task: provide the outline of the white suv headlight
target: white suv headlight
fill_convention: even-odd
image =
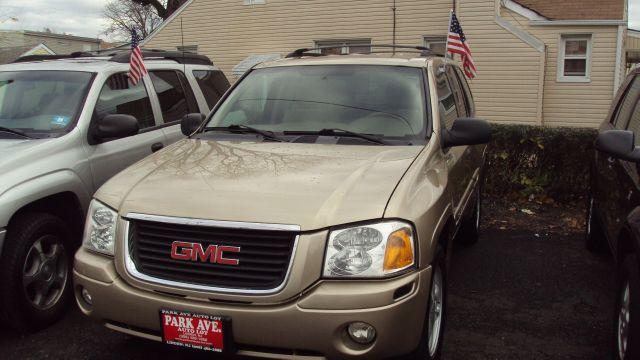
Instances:
[[[116,224],[118,216],[117,212],[96,200],[92,200],[89,209],[86,221],[83,241],[83,245],[86,249],[108,255],[114,255],[114,249],[116,228]]]
[[[415,239],[412,226],[407,223],[399,221],[386,221],[382,222],[335,230],[330,232],[325,257],[323,277],[340,278],[346,277],[359,278],[386,277],[414,266],[415,262]]]

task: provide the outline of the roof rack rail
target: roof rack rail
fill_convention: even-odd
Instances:
[[[443,55],[434,51],[428,47],[424,46],[391,45],[389,44],[371,44],[370,47],[371,49],[376,48],[390,48],[394,50],[390,52],[395,53],[395,49],[400,49],[411,50],[420,52],[421,56],[434,55],[439,56]],[[287,54],[285,58],[295,58],[305,56],[326,56],[325,54],[321,54],[320,51],[324,49],[330,49],[343,48],[345,45],[330,45],[326,46],[320,46],[312,48],[303,48],[295,50],[291,53]],[[372,51],[366,53],[377,53],[379,52],[373,51]],[[384,53],[388,53],[388,51]]]
[[[31,55],[20,57],[12,62],[16,63],[38,61],[66,59],[100,57],[108,57],[109,61],[121,63],[129,63],[130,59],[130,50],[125,50],[120,49],[116,50],[100,50],[92,52],[75,52],[70,54],[58,55]],[[213,65],[212,61],[207,56],[190,53],[174,51],[169,51],[154,49],[142,49],[143,59],[163,59],[176,61],[177,63],[195,65]]]
[[[175,51],[169,51],[153,49],[142,49],[142,54],[144,59],[163,59],[176,61],[176,62],[181,64],[202,65],[213,65],[212,61],[207,56],[192,53]],[[127,51],[121,51],[111,57],[110,62],[129,63],[130,59],[130,51],[126,50]]]
[[[30,62],[35,61],[54,60],[72,58],[77,58],[95,56],[88,52],[74,52],[70,54],[56,55],[29,55],[23,56],[13,61],[13,63]]]

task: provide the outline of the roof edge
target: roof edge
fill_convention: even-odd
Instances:
[[[518,0],[501,0],[504,7],[520,15],[525,17],[530,20],[551,20],[540,13],[535,10],[521,4],[516,1]]]
[[[141,46],[145,46],[147,42],[151,40],[163,29],[176,18],[190,5],[195,1],[193,0],[187,0],[184,4],[175,11],[166,19],[155,29],[141,42]]]

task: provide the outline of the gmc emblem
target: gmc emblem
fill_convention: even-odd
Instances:
[[[205,250],[201,244],[188,242],[174,241],[171,247],[171,258],[176,260],[198,262],[207,262],[225,265],[230,265],[235,266],[239,265],[239,259],[234,259],[226,258],[224,253],[239,253],[242,248],[235,246],[209,245]]]

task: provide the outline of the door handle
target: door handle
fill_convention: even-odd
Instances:
[[[611,156],[610,155],[607,159],[607,161],[611,164],[613,164],[615,162],[615,158]]]
[[[158,142],[151,145],[151,151],[155,153],[156,152],[160,150],[164,147],[164,144],[160,142]]]

